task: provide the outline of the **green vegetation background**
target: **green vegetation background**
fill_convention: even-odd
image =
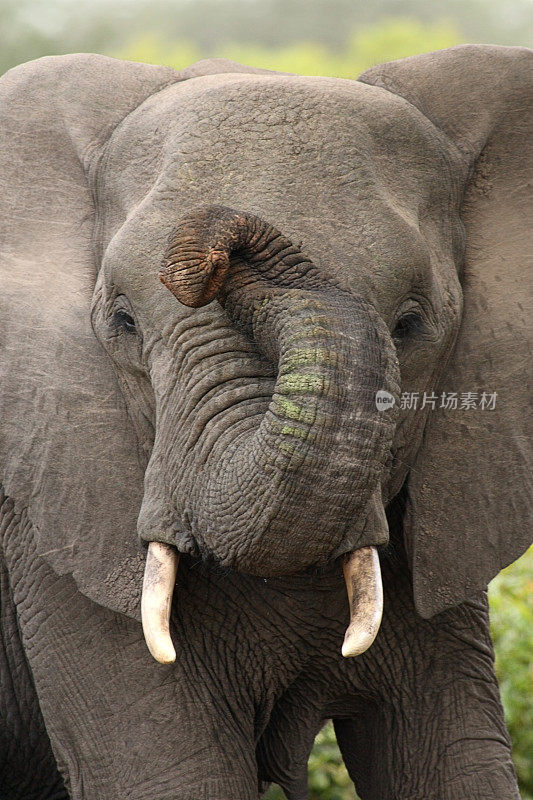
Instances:
[[[179,69],[203,57],[220,56],[255,66],[303,74],[353,78],[373,64],[467,42],[533,46],[533,0],[418,0],[269,0],[47,0],[0,0],[0,74],[15,65],[41,56],[73,52],[95,52],[136,61],[168,65]],[[523,800],[533,800],[533,548],[492,582],[489,592],[497,671]],[[355,800],[355,791],[340,758],[332,728],[329,724],[317,737],[309,765],[310,800]],[[276,786],[268,791],[267,800],[280,800],[284,796]]]

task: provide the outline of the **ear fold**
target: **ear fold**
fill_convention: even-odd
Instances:
[[[486,585],[497,572],[522,554],[531,540],[531,471],[528,454],[531,438],[528,381],[531,364],[531,215],[533,63],[532,52],[521,48],[465,46],[382,65],[363,74],[358,80],[382,87],[405,98],[442,130],[461,154],[464,167],[464,198],[461,214],[467,238],[465,259],[461,277],[465,307],[458,340],[438,392],[458,392],[459,409],[430,412],[421,449],[409,478],[405,533],[412,558],[415,603],[422,616],[428,617],[463,600]],[[461,393],[475,392],[477,409],[461,408]],[[495,409],[483,408],[482,394],[497,393]]]

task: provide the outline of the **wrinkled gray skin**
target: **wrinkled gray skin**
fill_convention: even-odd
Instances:
[[[276,780],[291,800],[307,798],[306,765],[314,735],[331,716],[346,764],[363,800],[509,800],[518,796],[495,675],[484,588],[497,571],[528,546],[524,412],[527,159],[530,53],[517,48],[466,46],[376,67],[354,81],[266,74],[224,61],[201,62],[181,73],[89,55],[44,59],[15,69],[2,79],[1,197],[1,493],[0,784],[3,798],[251,800]],[[261,284],[261,249],[231,261],[231,276],[247,270],[248,284],[195,310],[182,305],[157,279],[169,235],[183,215],[218,205],[256,216],[283,233],[314,264],[313,282],[284,271],[275,258]],[[177,663],[159,666],[145,648],[139,618],[139,596],[145,556],[142,541],[164,540],[182,551],[171,628]],[[343,660],[339,652],[349,616],[340,557],[345,551],[380,544],[385,598],[384,620],[377,640],[363,656]],[[434,408],[375,410],[372,397],[378,388],[407,392],[499,392],[493,411]],[[391,538],[370,505],[381,494],[387,511]]]

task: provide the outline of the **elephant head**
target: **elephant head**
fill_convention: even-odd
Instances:
[[[343,652],[356,655],[371,642],[379,624],[380,586],[375,547],[388,541],[384,506],[407,485],[404,529],[419,613],[428,617],[467,598],[527,547],[525,520],[523,280],[525,187],[521,166],[528,53],[518,48],[466,46],[378,67],[353,81],[271,74],[222,61],[204,62],[181,72],[92,56],[45,59],[15,70],[4,79],[5,124],[19,151],[5,151],[5,170],[13,190],[3,196],[8,270],[3,289],[10,308],[2,364],[21,381],[3,394],[2,419],[10,419],[2,451],[4,490],[29,511],[41,551],[59,573],[71,573],[82,591],[101,604],[137,617],[138,591],[145,555],[136,543],[135,528],[148,550],[143,611],[151,650],[164,662],[175,656],[166,632],[178,552],[265,578],[316,568],[347,554],[346,575],[354,615]],[[498,393],[493,410],[443,407],[442,393]],[[378,392],[391,399],[388,411],[375,405]],[[416,393],[420,402],[411,409],[400,397]]]

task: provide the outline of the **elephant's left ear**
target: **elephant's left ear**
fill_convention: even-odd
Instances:
[[[533,52],[526,49],[467,45],[377,66],[358,78],[405,98],[445,133],[463,165],[464,198],[461,213],[467,236],[465,260],[461,273],[465,309],[457,342],[438,392],[458,392],[458,408],[430,412],[421,449],[409,479],[405,533],[412,559],[415,603],[422,616],[428,617],[462,601],[486,585],[499,570],[521,555],[531,541],[531,469],[527,459],[530,444],[528,374],[531,368],[531,217],[533,134]]]

